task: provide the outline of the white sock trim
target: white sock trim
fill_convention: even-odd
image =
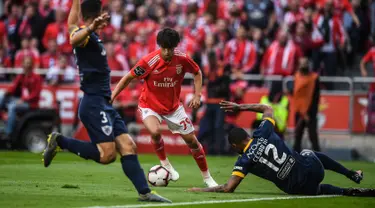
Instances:
[[[211,176],[209,170],[205,171],[201,171],[202,177],[205,179],[211,178]]]

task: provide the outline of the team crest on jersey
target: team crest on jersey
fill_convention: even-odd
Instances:
[[[182,66],[183,65],[179,64],[177,65],[176,66],[176,73],[179,74],[182,72]]]
[[[112,131],[112,126],[106,125],[101,127],[104,134],[108,136],[111,135]]]

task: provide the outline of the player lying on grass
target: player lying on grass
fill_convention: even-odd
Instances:
[[[176,48],[180,41],[178,32],[169,28],[165,28],[158,33],[157,38],[157,43],[161,48],[147,55],[140,60],[127,75],[125,75],[117,85],[111,98],[112,102],[120,92],[135,78],[144,79],[143,89],[139,101],[139,110],[141,114],[144,125],[150,132],[154,149],[162,164],[171,174],[171,180],[174,181],[178,180],[179,174],[173,167],[166,156],[163,139],[161,137],[161,129],[160,127],[162,120],[165,120],[171,132],[175,134],[180,134],[190,149],[193,157],[200,169],[203,177],[204,183],[209,187],[217,186],[217,184],[211,176],[209,172],[204,151],[201,144],[198,141],[194,133],[194,127],[180,102],[181,85],[186,72],[194,74],[194,87],[195,91],[194,96],[188,107],[197,108],[200,106],[200,102],[202,87],[202,74],[197,64],[189,57],[184,53],[174,48]]]
[[[154,193],[149,189],[143,170],[140,165],[136,152],[136,146],[134,142],[127,132],[125,125],[118,113],[115,111],[110,102],[111,95],[110,82],[110,70],[108,66],[105,49],[97,33],[99,29],[104,28],[107,24],[109,19],[109,15],[105,13],[101,14],[101,0],[84,0],[80,6],[79,0],[73,0],[73,4],[68,19],[69,30],[71,35],[70,42],[73,45],[80,76],[81,84],[81,90],[85,93],[79,107],[79,117],[86,128],[90,137],[91,142],[82,141],[66,137],[58,133],[53,133],[49,136],[48,143],[44,153],[44,164],[47,168],[59,149],[66,149],[85,159],[90,159],[102,164],[108,164],[114,162],[116,158],[117,152],[121,155],[121,160],[122,168],[125,174],[132,182],[139,194],[139,201],[146,201],[169,202],[170,201]],[[82,14],[85,27],[78,27],[80,11]]]
[[[331,170],[342,175],[359,184],[363,177],[362,171],[351,171],[327,156],[319,152],[315,152],[308,150],[303,150],[300,155],[297,152],[290,150],[274,131],[275,122],[273,118],[273,112],[272,108],[266,105],[258,104],[238,104],[226,101],[222,101],[220,105],[226,112],[249,111],[263,113],[263,121],[254,132],[251,138],[246,131],[240,128],[235,128],[230,131],[228,139],[231,145],[240,155],[234,167],[231,177],[226,184],[210,188],[193,188],[189,191],[216,192],[233,192],[247,174],[251,173],[257,176],[273,182],[277,187],[286,193],[290,194],[311,195],[335,195],[358,196],[375,196],[375,189],[345,188],[336,187],[328,184],[320,184],[324,178],[324,169]]]

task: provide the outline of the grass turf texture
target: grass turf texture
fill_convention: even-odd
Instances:
[[[124,176],[118,159],[114,164],[106,165],[99,165],[94,162],[84,160],[70,153],[59,153],[49,168],[44,168],[41,159],[41,155],[24,152],[0,152],[0,207],[79,207],[124,205],[138,204],[137,195],[130,181]],[[193,202],[217,200],[225,200],[259,198],[289,197],[280,191],[271,183],[251,175],[248,175],[238,188],[234,194],[210,193],[190,193],[185,190],[190,187],[203,187],[203,182],[199,170],[191,156],[171,156],[170,160],[180,174],[179,182],[171,182],[167,188],[152,188],[160,194],[176,202]],[[252,206],[263,207],[289,207],[293,206],[314,207],[375,207],[375,198],[338,197],[332,198],[296,199],[267,201],[257,201],[226,204],[192,205],[184,207],[248,207]],[[375,188],[375,165],[371,163],[355,162],[345,162],[346,166],[352,169],[364,169],[365,178],[361,185],[357,185],[344,177],[328,171],[324,182],[344,187],[362,187]],[[208,157],[210,171],[218,183],[225,183],[230,175],[236,157]],[[139,155],[143,169],[147,170],[158,163],[157,157],[153,155]]]

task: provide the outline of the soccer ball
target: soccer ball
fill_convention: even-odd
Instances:
[[[168,185],[170,178],[170,172],[166,169],[163,167],[159,165],[155,165],[149,170],[148,177],[148,182],[153,186],[161,187],[165,187]]]

